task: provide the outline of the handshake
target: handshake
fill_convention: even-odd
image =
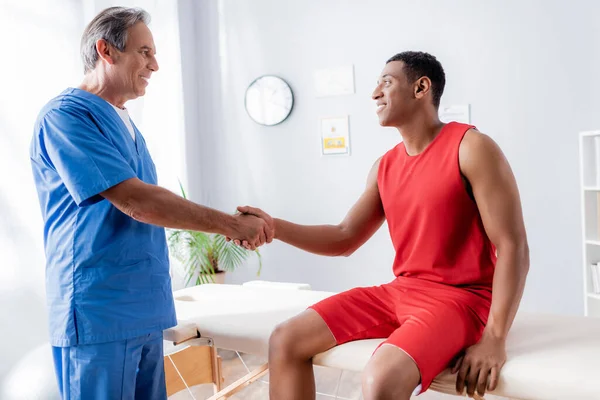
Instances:
[[[227,236],[227,241],[233,240],[236,245],[241,246],[249,250],[254,250],[266,243],[271,243],[275,235],[275,223],[271,216],[260,209],[247,206],[241,207],[237,207],[238,213],[234,216],[235,220],[232,231],[231,236]]]

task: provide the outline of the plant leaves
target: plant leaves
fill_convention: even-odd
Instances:
[[[173,256],[182,263],[185,273],[185,287],[194,279],[196,285],[215,282],[215,268],[227,271],[232,271],[241,266],[252,252],[231,242],[227,242],[225,236],[189,230],[175,230],[167,229],[168,237],[168,246]],[[262,268],[262,257],[258,249],[255,252],[259,261],[258,276]],[[179,185],[183,198],[188,199],[180,180]]]
[[[220,249],[218,257],[219,257],[219,267],[226,271],[232,271],[241,266],[248,257],[250,252],[242,247],[237,246],[232,242],[227,242],[225,238],[221,235],[218,235],[215,241],[217,244],[216,248]]]
[[[257,276],[261,276],[260,275],[262,268],[262,256],[259,251],[260,250],[256,249],[255,252],[258,258],[259,263],[259,267],[257,271]]]
[[[185,199],[187,199],[186,193],[180,180],[178,179],[179,186],[183,197]]]

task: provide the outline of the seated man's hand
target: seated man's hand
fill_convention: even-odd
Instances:
[[[480,341],[476,344],[466,349],[465,353],[456,363],[452,370],[452,374],[458,372],[456,384],[456,391],[461,395],[466,385],[467,393],[469,397],[475,397],[476,390],[480,397],[484,396],[486,389],[491,391],[495,389],[497,385],[500,371],[506,360],[505,341],[484,333]]]
[[[260,209],[247,206],[239,206],[238,211],[242,214],[238,214],[238,217],[246,218],[251,216],[255,218],[259,218],[266,224],[264,228],[264,240],[261,239],[254,247],[248,240],[241,238],[235,238],[233,242],[237,245],[241,245],[250,250],[254,250],[255,248],[260,246],[265,243],[271,243],[274,237],[274,222],[271,216]],[[228,242],[232,238],[227,238]]]

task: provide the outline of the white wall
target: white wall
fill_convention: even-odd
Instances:
[[[598,90],[600,86],[599,70],[598,29],[593,16],[600,12],[600,4],[593,1],[508,1],[489,3],[475,0],[414,2],[393,0],[363,1],[308,0],[298,1],[255,0],[248,2],[221,0],[217,11],[220,17],[222,75],[210,68],[197,68],[198,75],[221,80],[223,91],[214,101],[221,101],[222,129],[210,131],[209,154],[201,160],[202,171],[210,171],[213,180],[197,180],[190,174],[193,191],[210,194],[208,204],[227,211],[244,202],[258,206],[278,217],[307,224],[338,223],[361,193],[371,163],[401,139],[395,130],[379,128],[370,95],[386,59],[398,52],[411,49],[428,51],[437,56],[445,67],[448,82],[442,102],[446,104],[472,104],[472,121],[501,145],[513,167],[520,188],[531,251],[531,269],[523,303],[523,309],[572,314],[582,314],[581,236],[579,214],[577,131],[600,127]],[[385,226],[371,241],[349,258],[330,259],[307,254],[279,242],[263,248],[264,260],[263,279],[310,282],[316,289],[338,290],[390,281],[393,253]],[[244,91],[253,78],[265,74],[276,74],[287,80],[293,88],[296,103],[289,119],[277,127],[263,127],[252,122],[244,111]],[[319,151],[318,117],[341,114],[350,114],[352,157],[321,157]],[[355,66],[356,95],[316,100],[312,79],[315,69],[350,64]],[[253,264],[228,278],[234,283],[255,278]],[[203,151],[204,142],[193,150]],[[183,31],[183,38],[194,33]],[[189,40],[207,40],[196,36]]]

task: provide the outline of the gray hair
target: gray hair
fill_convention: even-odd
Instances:
[[[88,25],[84,31],[81,40],[80,50],[84,67],[84,74],[94,69],[99,58],[96,48],[96,42],[103,38],[106,42],[120,51],[124,51],[127,39],[127,30],[138,22],[142,22],[148,25],[150,21],[150,14],[141,8],[111,7],[99,13]]]

